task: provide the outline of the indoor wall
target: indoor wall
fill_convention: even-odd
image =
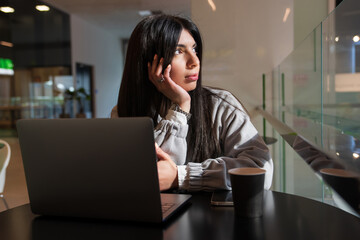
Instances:
[[[208,1],[202,1],[192,0],[192,18],[199,27],[203,36],[204,46],[203,73],[203,78],[204,84],[219,87],[229,90],[240,99],[250,113],[257,128],[261,130],[261,119],[255,118],[254,107],[261,105],[262,99],[262,74],[269,72],[277,65],[292,51],[293,47],[294,28],[293,21],[293,0],[260,0],[256,1],[244,0],[212,1],[216,5],[216,10],[212,9]],[[289,13],[285,20],[286,9],[290,9]]]
[[[76,75],[76,63],[81,63],[93,66],[95,106],[95,117],[100,118],[105,118],[110,116],[111,109],[116,105],[118,92],[121,81],[123,66],[123,60],[122,43],[121,39],[111,33],[104,30],[99,26],[90,23],[75,15],[71,15],[71,21],[70,19],[71,29],[72,57],[72,67],[74,80]],[[119,23],[119,27],[121,27],[121,23]]]

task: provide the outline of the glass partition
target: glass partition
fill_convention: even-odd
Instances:
[[[360,16],[357,11],[360,7],[360,2],[356,0],[345,0],[321,23],[316,27],[286,59],[270,73],[264,74],[265,81],[263,94],[266,103],[261,108],[262,114],[266,120],[264,124],[264,135],[279,139],[271,146],[275,167],[275,172],[273,189],[304,196],[332,204],[357,215],[360,213],[360,97],[360,28],[358,24]]]
[[[299,134],[301,134],[308,139],[317,142],[321,139],[321,127],[313,127],[317,125],[321,126],[322,119],[321,116],[322,93],[321,76],[321,65],[322,61],[321,52],[321,24],[301,43],[301,45],[281,63],[279,67],[280,77],[279,81],[281,92],[281,106],[279,109],[282,121],[293,129],[297,129]]]

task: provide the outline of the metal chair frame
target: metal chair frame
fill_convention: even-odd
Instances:
[[[0,149],[1,152],[3,149],[5,147],[7,149],[7,153],[4,161],[2,161],[2,166],[0,166],[0,198],[2,199],[6,209],[9,209],[8,205],[5,199],[5,197],[3,193],[5,184],[6,170],[10,160],[11,153],[11,149],[9,144],[5,141],[1,139],[0,140],[0,146],[3,145]],[[1,165],[1,160],[0,163]]]

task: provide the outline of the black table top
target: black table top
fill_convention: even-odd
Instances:
[[[13,240],[72,239],[180,239],[184,240],[199,239],[329,239],[360,239],[360,219],[339,209],[323,203],[293,195],[269,191],[265,191],[265,197],[264,214],[261,218],[249,219],[236,218],[232,207],[214,207],[210,205],[211,193],[195,193],[191,200],[191,204],[164,225],[151,225],[143,223],[132,223],[115,221],[93,220],[43,217],[32,214],[28,204],[0,213],[0,238],[6,240]]]

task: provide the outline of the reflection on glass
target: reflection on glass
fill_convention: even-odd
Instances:
[[[360,214],[360,176],[356,173],[349,170],[340,169],[332,168],[324,168],[320,170],[320,172],[323,178],[342,198],[356,211]]]
[[[307,142],[305,139],[298,135],[292,134],[286,134],[282,136],[288,143],[303,159],[315,172],[318,172],[322,169],[327,168],[336,168],[343,169],[344,167],[339,161],[324,153]]]
[[[360,9],[360,0],[348,0],[341,3],[329,16],[312,31],[280,65],[273,69],[273,74],[265,74],[271,77],[272,87],[266,86],[266,95],[271,96],[271,100],[266,99],[266,111],[287,127],[283,130],[266,118],[291,148],[284,144],[272,149],[281,159],[276,167],[280,167],[279,176],[274,175],[276,181],[281,178],[282,190],[289,191],[289,176],[303,175],[300,185],[309,184],[304,178],[308,173],[304,171],[299,173],[296,158],[292,153],[294,152],[304,160],[318,176],[322,176],[326,183],[341,196],[359,213],[359,205],[360,147],[360,45],[359,28],[360,14],[356,14],[356,9]],[[335,169],[352,173],[351,181],[354,187],[351,186],[352,198],[334,183],[348,184],[338,176],[330,178],[322,169]],[[302,188],[311,190],[312,186],[305,186]],[[326,190],[321,193],[327,196]],[[313,185],[319,184],[314,181]]]
[[[319,176],[345,200],[349,206],[359,214],[360,214],[360,170],[352,168],[340,158],[341,154],[337,155],[332,155],[321,150],[310,143],[301,136],[293,132],[290,132],[280,135],[291,147],[312,169]],[[346,152],[342,154],[348,153]]]

